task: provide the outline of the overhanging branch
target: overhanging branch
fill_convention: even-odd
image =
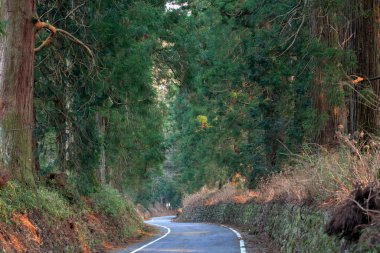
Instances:
[[[62,29],[59,29],[48,23],[39,21],[38,19],[33,19],[33,22],[36,29],[36,35],[40,30],[44,29],[49,30],[50,34],[46,40],[45,40],[36,48],[34,50],[36,53],[40,51],[52,43],[54,37],[59,33],[61,34],[75,43],[79,45],[83,48],[84,48],[86,52],[91,58],[93,62],[94,65],[95,63],[95,59],[94,55],[92,51],[87,45],[70,33]]]

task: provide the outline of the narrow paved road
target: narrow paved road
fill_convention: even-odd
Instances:
[[[236,233],[228,228],[214,225],[194,223],[183,223],[171,222],[172,217],[162,217],[158,218],[155,218],[147,222],[148,224],[160,227],[162,234],[148,241],[134,245],[133,245],[126,249],[118,252],[119,253],[154,253],[158,252],[165,253],[188,252],[201,253],[240,253],[245,252],[244,247],[241,252],[241,242]]]

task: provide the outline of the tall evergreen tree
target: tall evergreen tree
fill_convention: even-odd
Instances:
[[[5,169],[15,178],[25,183],[32,185],[34,184],[33,171],[32,130],[34,125],[33,120],[33,109],[32,105],[33,93],[33,86],[34,42],[34,34],[35,30],[33,22],[33,16],[35,13],[35,8],[34,1],[14,1],[2,0],[0,3],[0,20],[7,21],[3,36],[0,37],[0,126],[0,153],[1,167]]]

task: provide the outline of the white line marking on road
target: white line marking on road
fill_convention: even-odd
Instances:
[[[237,231],[231,228],[224,225],[221,225],[224,227],[229,229],[236,234],[240,242],[240,247],[241,253],[246,253],[246,250],[244,241],[240,233]]]
[[[162,239],[163,239],[168,236],[171,232],[171,229],[167,227],[161,225],[153,224],[150,223],[150,225],[161,227],[167,230],[167,233],[161,237],[145,245],[144,245],[141,247],[129,253],[134,253],[138,252],[147,247],[157,242]]]

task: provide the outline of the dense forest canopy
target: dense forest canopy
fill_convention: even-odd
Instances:
[[[147,205],[155,201],[170,201],[179,206],[182,194],[191,193],[206,185],[222,185],[238,173],[247,178],[247,187],[254,188],[260,179],[281,170],[284,164],[291,162],[291,154],[300,154],[306,149],[316,152],[320,147],[331,148],[337,147],[336,131],[354,136],[362,133],[369,149],[372,144],[371,139],[378,134],[380,123],[379,105],[380,83],[376,77],[380,75],[379,52],[380,3],[375,0],[322,0],[302,1],[294,0],[272,1],[246,0],[242,1],[214,0],[164,1],[150,0],[49,1],[39,0],[27,10],[34,19],[45,22],[70,33],[83,43],[58,34],[52,38],[52,43],[27,59],[34,62],[34,70],[17,75],[34,75],[33,85],[26,97],[20,95],[24,90],[7,88],[10,81],[12,67],[6,68],[9,47],[0,46],[0,76],[2,105],[1,103],[1,166],[21,182],[43,182],[48,174],[67,173],[69,181],[80,194],[92,194],[102,185],[110,185],[131,196],[133,200]],[[7,14],[9,6],[21,10],[22,1],[2,0],[0,7],[0,42],[18,41],[15,32],[35,29],[31,23],[25,26]],[[26,104],[33,102],[31,110],[12,109],[12,103],[4,102],[12,92]],[[43,30],[36,33],[36,44],[42,43],[51,32]],[[89,57],[87,47],[92,50],[94,57]],[[34,42],[34,38],[29,40],[31,46]]]
[[[378,75],[378,26],[379,4],[375,1],[250,1],[187,1],[177,22],[173,49],[179,60],[172,68],[176,70],[180,83],[172,110],[174,126],[172,132],[172,147],[174,167],[180,176],[181,186],[187,191],[193,191],[207,184],[213,184],[228,181],[236,172],[248,177],[248,187],[254,187],[260,178],[280,170],[284,164],[289,162],[292,154],[302,153],[305,149],[317,150],[320,145],[331,148],[339,143],[334,133],[342,130],[353,135],[363,131],[367,137],[377,134],[379,127],[379,80],[368,80]],[[360,50],[369,50],[365,54]]]

